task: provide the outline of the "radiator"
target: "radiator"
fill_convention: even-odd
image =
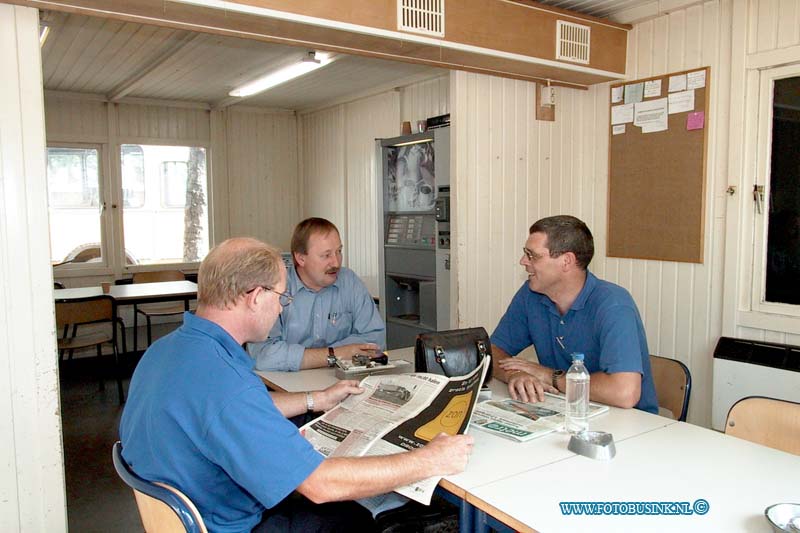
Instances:
[[[800,402],[800,346],[721,337],[714,351],[713,376],[712,427],[723,432],[728,411],[738,400],[750,396],[763,396]]]

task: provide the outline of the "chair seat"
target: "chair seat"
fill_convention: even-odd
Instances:
[[[58,350],[67,350],[84,348],[98,345],[106,342],[110,343],[114,341],[112,334],[107,332],[99,332],[70,338],[58,339]]]

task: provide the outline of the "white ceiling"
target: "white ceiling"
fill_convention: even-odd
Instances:
[[[61,12],[44,12],[42,18],[50,27],[50,33],[42,50],[43,77],[45,90],[100,94],[109,98],[132,97],[190,101],[214,106],[229,102],[228,92],[235,87],[299,59],[308,53],[307,49],[223,36],[185,31]],[[306,109],[375,88],[401,84],[410,78],[419,79],[444,74],[445,70],[419,65],[354,56],[340,55],[336,60],[312,73],[245,100],[235,99],[249,105],[290,109]]]
[[[234,103],[227,93],[235,87],[301,58],[309,50],[263,42],[60,12],[44,11],[41,18],[51,29],[42,51],[44,86],[48,90],[101,94],[111,99],[134,97],[189,101],[215,106]],[[248,105],[300,110],[313,108],[354,95],[365,94],[374,89],[382,89],[444,74],[445,70],[419,65],[354,56],[339,56],[336,61],[310,74],[243,101]],[[639,13],[664,0],[538,0],[542,3],[601,17],[629,16],[632,11]],[[674,3],[691,0],[670,0]]]

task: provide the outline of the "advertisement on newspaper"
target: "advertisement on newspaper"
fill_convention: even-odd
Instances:
[[[300,431],[318,451],[327,457],[345,456],[384,455],[403,452],[424,446],[437,435],[443,432],[453,435],[466,432],[478,395],[483,378],[491,362],[487,356],[482,365],[466,376],[449,378],[445,376],[426,373],[369,376],[361,381],[360,385],[365,391],[361,394],[351,396],[321,417],[303,426]],[[429,503],[440,477],[435,477],[396,490],[401,494],[425,504]]]

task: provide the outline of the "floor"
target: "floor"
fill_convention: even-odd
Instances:
[[[118,477],[114,469],[111,458],[112,445],[118,438],[118,427],[122,409],[118,402],[116,385],[113,379],[106,380],[105,392],[99,390],[97,359],[92,358],[63,362],[60,370],[63,443],[64,447],[68,521],[69,531],[85,533],[104,532],[143,532],[132,491]],[[123,382],[126,391],[130,379]]]

